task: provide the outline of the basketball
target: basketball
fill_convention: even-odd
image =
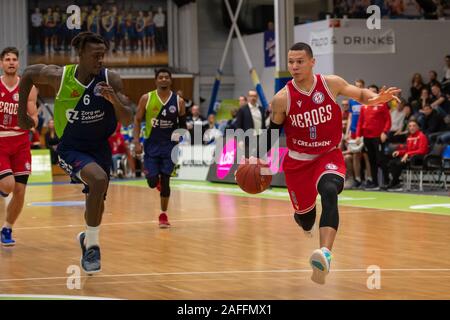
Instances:
[[[268,168],[268,165],[263,163],[258,159],[257,163],[248,163],[247,159],[245,163],[239,165],[235,175],[235,179],[240,188],[244,191],[250,194],[256,194],[260,193],[264,191],[270,186],[272,179],[272,175],[264,175],[260,172],[262,168]]]

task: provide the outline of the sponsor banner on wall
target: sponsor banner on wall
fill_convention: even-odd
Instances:
[[[236,183],[234,174],[238,168],[237,151],[237,145],[236,141],[232,139],[225,144],[223,144],[221,150],[215,150],[216,154],[220,155],[216,161],[210,165],[207,180],[213,182]],[[273,173],[271,186],[286,187],[283,167],[282,165],[284,158],[287,154],[288,150],[286,146],[285,137],[280,137],[278,152],[274,152],[274,149],[271,150],[268,159],[271,171]]]
[[[396,52],[395,37],[394,30],[390,29],[380,30],[374,30],[354,28],[331,28],[325,30],[310,32],[310,42],[314,55],[335,54],[391,54]]]
[[[181,145],[177,145],[178,151],[178,162],[179,168],[176,178],[186,180],[195,180],[204,181],[206,180],[210,165],[214,160],[214,155],[215,145]]]

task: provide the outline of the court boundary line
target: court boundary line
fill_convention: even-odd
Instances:
[[[99,274],[95,275],[94,278],[108,278],[139,277],[168,276],[208,275],[227,274],[251,274],[274,273],[309,273],[313,271],[310,269],[275,269],[273,270],[241,270],[207,271],[168,272],[162,273],[154,272],[150,273],[122,274],[105,274],[107,275]],[[380,268],[379,271],[383,272],[450,272],[450,268]],[[41,280],[66,280],[73,275],[69,275],[62,277],[50,277],[30,278],[0,279],[0,282],[38,281]],[[329,273],[352,272],[363,272],[369,274],[368,269],[366,268],[356,268],[352,269],[331,269]],[[90,275],[82,275],[79,279],[88,278],[92,278]]]

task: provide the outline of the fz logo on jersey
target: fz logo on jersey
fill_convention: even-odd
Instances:
[[[323,93],[319,92],[315,92],[312,99],[316,104],[321,104],[325,99],[325,97]]]
[[[77,120],[79,120],[78,114],[79,112],[75,110],[71,109],[68,109],[66,112],[66,117],[69,123],[73,123]]]

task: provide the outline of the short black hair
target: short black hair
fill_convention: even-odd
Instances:
[[[433,83],[431,87],[434,87],[435,86],[439,88],[440,90],[442,88],[439,82],[434,82],[436,83]]]
[[[410,119],[408,122],[408,124],[412,122],[416,123],[419,128],[420,128],[420,124],[419,124],[418,120],[414,119]]]
[[[358,82],[362,83],[363,86],[365,86],[365,81],[362,79],[358,79],[354,81],[356,82],[354,83]]]
[[[370,89],[371,88],[375,88],[378,93],[379,91],[379,87],[377,85],[373,84],[368,87]]]
[[[165,73],[169,74],[170,79],[172,79],[172,75],[171,71],[167,68],[166,68],[162,67],[164,68],[160,68],[155,71],[155,79],[157,79],[160,73]]]
[[[3,49],[3,50],[0,54],[0,58],[2,61],[6,54],[12,53],[15,54],[19,59],[19,50],[15,47],[7,47]]]
[[[104,38],[97,34],[92,32],[82,32],[75,36],[72,40],[71,45],[76,49],[80,51],[82,51],[87,43],[97,43],[104,44],[108,50],[109,46],[107,42]]]
[[[312,49],[307,43],[299,42],[291,46],[289,50],[294,51],[305,51],[310,58],[314,57],[313,56],[313,52]]]

